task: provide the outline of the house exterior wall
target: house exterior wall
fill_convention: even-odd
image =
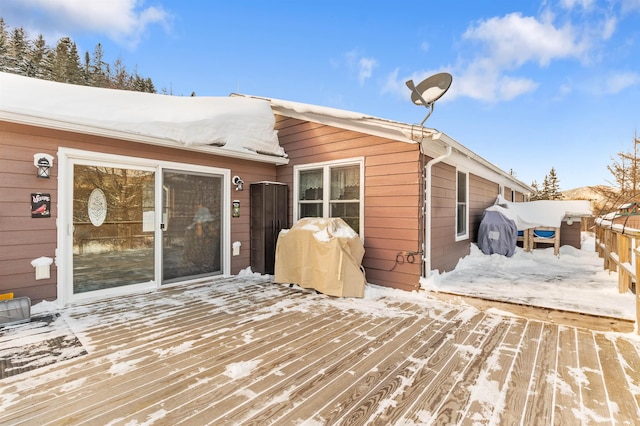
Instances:
[[[515,197],[515,202],[523,202],[527,201],[525,196],[526,195],[520,192],[516,192]]]
[[[569,245],[576,248],[581,249],[581,220],[576,220],[570,225],[565,221],[561,222],[560,235],[560,246]]]
[[[522,193],[509,187],[505,187],[503,192],[503,196],[507,201],[518,202],[522,202],[526,201],[526,199],[525,194]]]
[[[439,163],[433,167],[432,190],[432,200],[431,269],[444,272],[453,270],[460,259],[470,253],[470,243],[477,242],[478,231],[484,210],[493,204],[500,189],[498,184],[472,174],[469,175],[469,233],[468,238],[456,242],[456,168],[450,165]]]
[[[504,198],[508,201],[514,201],[516,200],[511,198],[515,196],[514,195],[510,187],[505,186],[502,194]]]
[[[55,258],[57,243],[56,227],[58,200],[58,167],[57,152],[60,147],[157,160],[230,169],[231,176],[238,175],[245,181],[245,191],[231,190],[231,199],[241,201],[241,216],[231,219],[231,241],[240,241],[242,245],[240,255],[231,257],[231,273],[236,273],[250,265],[249,236],[249,183],[276,179],[276,165],[200,153],[108,138],[10,123],[0,121],[0,292],[14,292],[16,296],[28,296],[35,302],[55,299],[57,290],[56,265],[52,265],[50,279],[36,281],[31,261],[42,256]],[[37,192],[51,193],[51,218],[31,219],[30,208],[30,195]],[[33,160],[34,153],[46,153],[55,157],[50,179],[37,178]]]
[[[363,264],[368,282],[408,290],[417,289],[421,270],[421,254],[415,254],[413,264],[406,261],[407,257],[403,255],[404,263],[396,263],[399,254],[406,252],[417,252],[421,250],[420,232],[422,225],[421,205],[423,200],[421,158],[418,145],[395,141],[320,124],[277,115],[276,122],[280,143],[289,156],[290,164],[277,167],[277,180],[289,184],[289,205],[293,206],[297,198],[292,192],[294,176],[293,168],[297,165],[360,157],[364,157],[364,238],[365,252]],[[290,223],[294,223],[294,218],[290,216]]]

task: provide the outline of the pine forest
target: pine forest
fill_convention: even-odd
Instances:
[[[139,75],[134,69],[131,73],[119,59],[111,64],[104,61],[104,54],[101,44],[97,44],[92,54],[85,52],[82,58],[74,41],[68,37],[63,37],[58,40],[55,47],[50,47],[42,35],[38,35],[34,40],[30,39],[22,27],[10,29],[0,16],[0,72],[5,72],[52,81],[89,86],[145,92],[157,93],[152,80]]]

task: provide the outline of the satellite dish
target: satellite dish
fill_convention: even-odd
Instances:
[[[421,127],[433,111],[435,101],[442,97],[450,87],[452,82],[452,76],[448,73],[439,73],[429,77],[421,82],[416,86],[412,80],[408,80],[406,83],[407,87],[411,90],[411,99],[413,103],[419,106],[424,106],[429,109],[428,115],[420,122]]]

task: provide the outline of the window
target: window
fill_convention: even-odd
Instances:
[[[363,159],[357,159],[338,162],[322,163],[294,167],[294,189],[297,196],[297,201],[294,207],[295,220],[306,217],[340,217],[348,224],[361,236],[363,235],[362,219],[363,179]]]
[[[468,174],[459,170],[457,173],[457,193],[456,198],[457,202],[456,207],[456,240],[461,240],[468,237]]]

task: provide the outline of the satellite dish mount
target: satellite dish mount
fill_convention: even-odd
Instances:
[[[413,103],[419,106],[424,106],[430,110],[427,115],[420,124],[421,127],[432,113],[434,107],[435,101],[442,97],[449,88],[452,82],[452,76],[448,73],[439,73],[429,77],[421,82],[416,86],[412,80],[408,80],[406,83],[407,87],[411,90],[411,99]]]

